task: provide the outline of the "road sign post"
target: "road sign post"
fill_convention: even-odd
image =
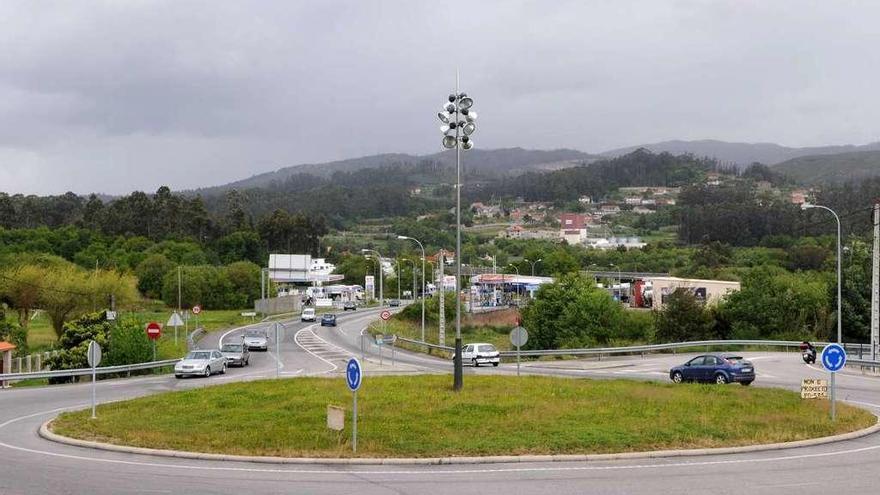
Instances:
[[[279,330],[283,325],[277,322],[274,324],[276,347],[276,354],[275,358],[276,362],[276,378],[279,378],[280,374],[280,369],[281,365],[280,358],[280,334]]]
[[[201,306],[200,305],[196,305],[192,307],[192,312],[196,317],[196,328],[198,329],[200,326],[199,316],[202,310]]]
[[[349,388],[353,393],[353,412],[352,419],[353,423],[352,430],[352,449],[356,454],[357,446],[357,419],[358,415],[357,408],[357,392],[360,387],[362,380],[362,372],[360,363],[356,358],[352,358],[347,362],[346,373],[346,381]]]
[[[146,327],[146,332],[149,339],[152,340],[153,348],[153,361],[156,361],[156,341],[160,338],[161,334],[161,325],[156,322],[149,322]]]
[[[87,353],[88,364],[92,369],[92,409],[91,418],[96,419],[96,369],[101,360],[102,354],[100,345],[94,341],[90,341]]]
[[[165,325],[168,326],[174,327],[175,333],[175,345],[178,341],[178,327],[185,325],[179,313],[174,312]]]
[[[516,346],[517,356],[517,376],[520,376],[520,347],[526,343],[528,339],[528,332],[522,326],[518,326],[511,330],[510,336],[510,340],[513,345]]]
[[[845,349],[839,344],[833,343],[824,347],[821,356],[821,361],[824,367],[831,375],[830,391],[831,403],[831,417],[832,421],[836,421],[836,395],[835,374],[845,366],[847,356]]]

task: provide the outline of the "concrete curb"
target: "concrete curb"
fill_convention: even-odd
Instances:
[[[134,447],[75,439],[59,435],[51,431],[51,424],[54,419],[43,423],[39,429],[39,436],[47,440],[73,446],[116,452],[175,458],[203,460],[279,464],[361,465],[436,465],[561,462],[589,462],[642,459],[669,458],[762,452],[822,445],[856,439],[880,432],[880,416],[878,422],[867,428],[839,435],[789,442],[747,446],[680,450],[668,450],[606,454],[539,455],[468,457],[400,458],[294,458],[216,454]]]

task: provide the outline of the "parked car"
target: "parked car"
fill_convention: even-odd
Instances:
[[[355,311],[357,308],[357,304],[353,301],[346,301],[343,305],[343,310],[346,311],[350,310]]]
[[[336,314],[326,313],[322,317],[320,322],[321,326],[331,326],[336,327]]]
[[[175,377],[180,378],[187,376],[201,376],[208,377],[214,373],[226,373],[227,361],[220,351],[216,350],[198,350],[190,351],[182,360],[175,364]]]
[[[392,307],[399,307],[400,305],[400,301],[396,299],[391,299],[389,302],[389,306]]]
[[[227,365],[231,366],[235,365],[243,367],[249,365],[249,350],[247,344],[246,346],[243,341],[239,343],[227,343],[223,344],[220,350],[222,355],[227,359]]]
[[[316,322],[316,313],[314,308],[304,308],[301,314],[301,322]]]
[[[482,364],[491,364],[497,367],[500,362],[500,354],[493,344],[486,343],[473,343],[462,346],[462,363],[470,362],[474,367],[478,367]]]
[[[670,379],[677,384],[688,381],[703,382],[713,382],[719,384],[724,384],[732,382],[737,382],[745,386],[750,385],[755,379],[755,367],[751,362],[736,354],[708,354],[695,357],[682,365],[670,369]]]
[[[268,351],[268,338],[264,330],[252,329],[246,330],[242,341],[248,350],[253,350]]]

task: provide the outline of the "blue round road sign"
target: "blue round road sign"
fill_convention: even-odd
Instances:
[[[826,370],[833,373],[837,372],[843,368],[846,362],[846,353],[843,347],[838,344],[830,344],[824,348],[821,357],[821,362]]]
[[[346,379],[348,387],[353,391],[358,390],[361,384],[362,378],[362,373],[360,364],[358,360],[353,358],[348,361],[346,369]]]

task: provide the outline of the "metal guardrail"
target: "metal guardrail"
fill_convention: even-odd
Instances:
[[[449,352],[455,351],[453,347],[446,346],[434,344],[429,343],[403,337],[397,336],[397,340],[400,341],[411,344],[425,347],[431,349],[441,350]]]
[[[565,349],[537,350],[521,350],[519,355],[523,357],[558,356],[595,356],[621,354],[639,354],[663,351],[707,347],[732,346],[757,346],[795,348],[801,345],[800,341],[741,340],[704,340],[673,343],[618,347]],[[867,366],[875,365],[880,367],[880,361],[875,362],[862,357],[870,353],[870,346],[866,344],[843,344],[847,351],[852,357],[848,358],[848,363]],[[453,352],[454,348],[447,346],[443,346],[406,338],[398,337],[398,340],[411,344],[449,352]],[[516,358],[516,351],[502,351],[499,355],[503,358]],[[828,342],[813,343],[820,348],[826,346]]]
[[[92,375],[92,368],[80,368],[82,369],[60,370],[51,370],[26,373],[18,373],[0,374],[0,381],[6,381],[30,379],[60,378],[65,377],[71,377],[88,375]],[[102,367],[96,368],[96,374],[101,375],[115,373],[123,373],[142,370],[160,368],[173,365],[181,359],[166,360],[134,364]]]

